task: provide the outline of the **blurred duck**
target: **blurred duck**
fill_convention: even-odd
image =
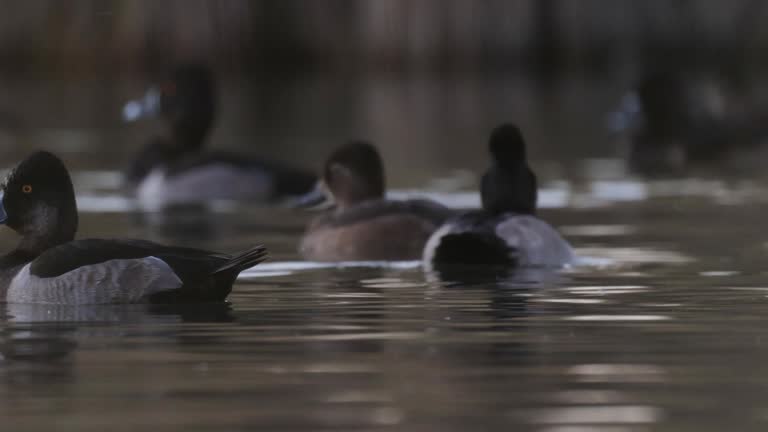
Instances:
[[[127,184],[135,193],[140,205],[146,209],[156,209],[175,204],[199,203],[217,199],[241,201],[264,202],[307,193],[315,182],[316,176],[272,162],[254,159],[241,155],[222,153],[204,152],[203,148],[214,121],[216,109],[215,85],[211,71],[202,64],[186,64],[178,67],[170,78],[158,87],[151,87],[142,99],[128,102],[123,108],[123,116],[126,121],[133,121],[145,116],[160,114],[169,127],[169,136],[155,138],[141,150],[126,173]]]
[[[492,133],[489,144],[492,165],[483,176],[480,189],[482,209],[466,212],[449,220],[430,237],[424,249],[423,257],[426,269],[431,270],[459,266],[490,266],[507,268],[520,267],[561,267],[572,262],[574,257],[571,247],[550,225],[535,216],[537,200],[537,180],[527,163],[525,144],[518,128],[510,124],[505,124],[496,128]]]
[[[698,162],[721,162],[726,155],[733,150],[754,147],[762,142],[768,133],[764,123],[765,118],[746,105],[745,98],[739,98],[736,91],[727,87],[722,79],[707,74],[665,69],[650,72],[642,77],[635,89],[625,94],[618,109],[608,115],[609,129],[626,137],[629,143],[628,162],[631,169],[644,174],[663,174],[679,172]]]
[[[433,231],[452,215],[453,211],[427,200],[411,200],[397,201],[385,199],[385,180],[383,164],[377,149],[367,142],[351,142],[339,148],[331,154],[324,166],[322,178],[315,190],[304,198],[303,206],[318,205],[327,200],[332,200],[334,208],[314,219],[309,225],[300,245],[300,252],[306,259],[320,261],[410,260],[419,259],[425,243]]]
[[[94,239],[74,240],[78,225],[78,214],[74,190],[68,171],[60,159],[48,152],[36,152],[21,162],[7,177],[0,196],[0,221],[21,235],[21,241],[13,251],[0,258],[0,298],[9,303],[37,303],[62,305],[136,303],[179,303],[223,301],[227,297],[238,274],[264,260],[266,256],[265,247],[258,246],[235,256],[201,250],[168,246],[140,240]]]

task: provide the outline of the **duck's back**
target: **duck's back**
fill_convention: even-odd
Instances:
[[[423,259],[429,268],[435,263],[473,265],[497,265],[527,267],[561,267],[572,262],[574,257],[571,247],[554,228],[542,220],[532,215],[509,213],[495,215],[481,210],[467,213],[448,221],[431,236],[424,249]]]
[[[136,198],[143,208],[154,209],[176,204],[208,202],[214,200],[265,202],[273,197],[274,180],[264,171],[236,167],[226,162],[213,162],[187,170],[174,172],[162,169],[153,170],[140,182],[136,190]]]
[[[305,258],[318,261],[408,260],[419,259],[425,243],[431,234],[446,220],[454,214],[452,210],[435,203],[424,200],[392,201],[384,200],[373,200],[359,204],[340,213],[330,213],[319,217],[311,223],[300,245],[300,251]]]
[[[270,161],[255,159],[233,154],[217,152],[211,153],[186,155],[154,164],[152,169],[146,170],[139,181],[134,181],[137,198],[144,208],[154,208],[174,204],[220,200],[263,202],[294,195],[299,195],[308,192],[317,180],[314,175]]]

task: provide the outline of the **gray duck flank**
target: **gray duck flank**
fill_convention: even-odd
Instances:
[[[138,259],[116,259],[97,264],[82,266],[56,277],[38,277],[30,273],[30,264],[25,265],[13,279],[7,293],[6,302],[13,303],[69,304],[73,305],[96,304],[137,303],[154,293],[176,289],[182,287],[182,282],[165,262],[158,258],[152,256]]]

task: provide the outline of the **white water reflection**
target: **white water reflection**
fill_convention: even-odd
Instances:
[[[137,209],[134,201],[126,197],[114,195],[78,194],[77,199],[78,210],[82,212],[103,213],[122,213],[134,211]]]
[[[586,179],[553,178],[539,183],[538,207],[544,209],[555,209],[568,208],[585,209],[609,206],[623,203],[644,201],[657,198],[695,197],[709,199],[718,204],[733,205],[744,203],[768,202],[768,185],[753,181],[730,182],[701,178],[688,178],[653,180],[632,177],[617,167],[622,161],[608,159],[585,161]],[[118,170],[74,170],[72,174],[78,196],[79,208],[85,212],[107,212],[136,211],[138,207],[135,202],[122,191],[123,175]],[[454,178],[444,178],[418,188],[393,189],[388,192],[388,198],[403,199],[421,198],[433,200],[450,208],[463,209],[480,208],[480,199],[475,180],[471,180],[464,171],[457,171]],[[579,228],[569,227],[573,235],[616,236],[630,234],[634,228],[626,225],[591,225]],[[233,213],[242,208],[241,204],[223,201],[206,203],[213,212]],[[595,166],[604,166],[609,168],[596,170]]]
[[[693,258],[679,252],[659,249],[657,248],[635,247],[577,247],[576,252],[581,257],[589,257],[586,262],[582,259],[577,262],[582,262],[587,265],[592,264],[601,264],[600,267],[643,264],[652,263],[679,264],[687,264],[693,262]],[[602,263],[594,260],[600,258],[610,260]]]
[[[651,287],[639,285],[619,285],[613,286],[607,285],[605,286],[573,286],[561,288],[562,291],[568,292],[576,294],[587,295],[621,294],[639,292],[645,292],[650,290]]]
[[[635,321],[663,321],[673,319],[669,316],[663,315],[576,315],[574,316],[564,317],[563,320],[572,321],[607,321],[611,322],[628,321],[630,322]]]
[[[274,262],[262,263],[252,268],[240,273],[239,279],[259,278],[289,275],[299,272],[323,269],[368,268],[378,268],[403,270],[416,269],[421,267],[421,261],[355,261],[333,262],[289,261],[283,261],[281,262]]]
[[[662,411],[656,407],[644,405],[608,405],[604,406],[562,407],[539,410],[530,416],[530,421],[535,424],[639,424],[654,423],[662,420]],[[557,429],[559,431],[572,430],[574,429]],[[617,430],[628,430],[626,429],[613,429]],[[600,428],[601,432],[606,429]],[[595,430],[593,429],[581,429],[585,430]]]
[[[559,231],[566,236],[579,236],[602,237],[622,236],[629,235],[636,233],[638,229],[637,226],[617,224],[613,225],[609,224],[597,224],[593,225],[586,225],[564,226],[559,227]]]
[[[734,205],[750,202],[768,202],[768,185],[752,181],[729,182],[702,178],[683,178],[668,180],[650,180],[623,175],[612,178],[591,178],[600,173],[588,173],[587,179],[579,180],[560,178],[540,183],[538,207],[545,209],[563,208],[567,207],[584,209],[608,206],[631,202],[639,202],[657,198],[672,198],[685,197],[709,199],[717,204]],[[470,190],[457,190],[451,191],[428,189],[400,189],[389,191],[388,196],[394,199],[424,198],[433,200],[452,208],[479,208],[480,198],[475,186]]]

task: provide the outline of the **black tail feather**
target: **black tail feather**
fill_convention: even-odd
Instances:
[[[512,266],[516,265],[512,249],[500,238],[492,234],[470,233],[447,234],[441,240],[437,248],[433,259],[436,264],[449,264],[499,266]]]
[[[227,272],[232,272],[237,274],[260,263],[266,259],[268,254],[266,248],[262,245],[258,245],[244,252],[234,256],[224,264],[216,269],[210,274],[215,275]]]

